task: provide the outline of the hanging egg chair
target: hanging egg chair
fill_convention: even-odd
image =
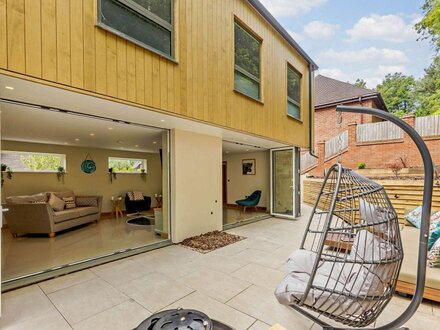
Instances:
[[[287,274],[274,293],[280,303],[290,306],[312,320],[324,329],[345,329],[365,327],[373,323],[385,308],[394,295],[403,258],[403,254],[398,217],[383,187],[379,184],[337,163],[327,171],[307,225],[299,250],[292,252],[287,263]],[[425,181],[420,239],[417,284],[413,300],[403,314],[391,323],[376,329],[395,329],[404,324],[416,311],[422,299],[426,272],[427,245],[433,181],[433,165],[428,149],[416,131],[403,121],[388,113],[370,108],[338,106],[337,112],[360,112],[389,120],[403,129],[415,142],[423,158],[425,171]],[[333,327],[321,319],[321,315],[346,326],[343,328]]]

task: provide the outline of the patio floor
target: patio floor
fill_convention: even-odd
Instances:
[[[0,322],[0,329],[132,329],[155,311],[179,307],[201,309],[211,317],[222,321],[239,330],[244,329],[261,330],[278,323],[287,329],[319,329],[313,323],[289,308],[278,304],[273,294],[274,288],[284,275],[284,264],[287,257],[299,244],[310,208],[303,207],[304,216],[296,221],[281,220],[273,218],[230,230],[229,232],[248,237],[245,240],[204,255],[179,246],[171,246],[119,261],[107,264],[2,294],[2,315]],[[411,330],[424,329],[436,329],[440,323],[440,304],[425,301],[408,325]],[[409,299],[395,296],[377,323],[383,324],[397,317],[409,302]]]

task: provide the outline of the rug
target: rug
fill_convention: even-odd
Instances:
[[[235,243],[244,239],[246,239],[246,237],[230,234],[226,232],[216,231],[208,232],[208,233],[186,239],[182,241],[181,245],[188,248],[201,253],[207,253],[215,250],[222,247]]]
[[[144,226],[154,225],[154,219],[146,217],[147,216],[141,216],[133,218],[132,218],[128,220],[127,221],[128,224]]]

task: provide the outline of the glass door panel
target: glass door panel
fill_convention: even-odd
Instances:
[[[271,180],[272,178],[271,186],[272,190],[271,199],[271,214],[277,216],[291,218],[295,218],[295,185],[294,172],[295,164],[294,157],[295,155],[294,148],[288,148],[284,149],[277,149],[271,150]]]

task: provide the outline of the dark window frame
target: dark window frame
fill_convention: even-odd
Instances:
[[[302,117],[301,96],[301,90],[302,78],[302,74],[295,69],[290,63],[287,63],[286,78],[286,94],[287,98],[286,107],[286,111],[288,116],[294,119],[302,122]],[[298,87],[299,91],[298,96],[299,94],[299,100],[292,99],[289,95],[289,70],[293,73],[299,78],[299,82]],[[297,117],[289,113],[288,109],[289,105],[289,103],[299,108],[299,117]]]
[[[162,28],[170,32],[171,48],[171,54],[165,53],[158,49],[154,47],[144,43],[102,22],[100,13],[101,3],[102,0],[97,0],[97,25],[101,28],[117,35],[122,38],[131,42],[141,47],[157,54],[175,62],[175,49],[174,45],[175,41],[174,39],[175,35],[174,26],[174,8],[175,0],[170,0],[171,4],[171,10],[170,17],[171,23],[163,19],[155,14],[151,12],[132,0],[114,0],[127,7],[151,22],[158,25]]]
[[[256,34],[243,22],[237,17],[234,17],[233,25],[234,29],[234,49],[233,53],[234,59],[234,91],[235,91],[243,95],[259,102],[262,102],[262,77],[261,79],[262,73],[262,53],[263,39]],[[235,47],[235,27],[237,26],[240,28],[252,38],[259,43],[259,77],[257,77],[243,68],[236,64],[235,55],[236,48]],[[236,72],[244,76],[252,81],[258,85],[258,91],[259,97],[257,98],[248,94],[244,91],[237,89],[235,85],[235,78]]]

